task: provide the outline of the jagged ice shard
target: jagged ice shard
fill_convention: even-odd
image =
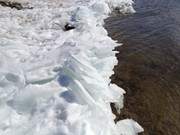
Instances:
[[[143,130],[137,123],[132,120],[128,119],[120,121],[116,124],[114,122],[114,116],[111,111],[110,102],[116,103],[117,110],[123,107],[123,97],[124,91],[113,84],[110,84],[110,77],[113,72],[113,66],[117,64],[114,51],[112,51],[118,44],[107,36],[107,32],[103,27],[103,21],[114,8],[119,7],[120,12],[134,12],[132,5],[132,0],[28,0],[14,0],[20,3],[25,7],[33,7],[20,10],[13,8],[0,6],[0,135],[135,135]],[[64,27],[67,23],[73,26],[73,29],[65,30]]]

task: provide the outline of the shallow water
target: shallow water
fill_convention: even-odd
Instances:
[[[145,135],[180,135],[180,0],[135,0],[135,6],[136,13],[132,15],[128,15],[124,16],[120,15],[115,15],[106,20],[106,27],[111,37],[124,44],[116,49],[120,52],[117,56],[119,62],[115,69],[115,75],[112,76],[112,81],[122,87],[127,91],[125,98],[125,106],[120,116],[117,113],[117,120],[124,118],[132,118],[138,121],[145,129]]]

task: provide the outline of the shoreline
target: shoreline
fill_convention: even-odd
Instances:
[[[180,14],[177,12],[180,5],[172,2],[164,1],[161,3],[155,2],[151,4],[145,0],[143,1],[138,1],[140,5],[136,5],[139,10],[136,14],[125,17],[119,16],[113,16],[107,19],[105,25],[110,37],[117,41],[124,44],[115,49],[120,52],[116,55],[118,59],[118,65],[114,67],[115,74],[111,78],[112,82],[126,90],[124,106],[120,115],[118,113],[116,119],[119,120],[126,118],[131,118],[137,121],[145,130],[144,135],[152,135],[156,134],[161,135],[179,135],[180,131],[180,93],[180,54],[179,56],[180,48],[179,42],[180,37],[178,33],[180,33],[179,27],[180,21],[179,23]],[[147,12],[145,7],[151,5]],[[155,5],[160,7],[154,10]],[[170,128],[167,126],[170,125]]]

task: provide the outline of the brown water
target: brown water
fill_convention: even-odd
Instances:
[[[123,16],[119,15],[113,16],[106,20],[106,27],[111,37],[123,43],[124,45],[117,48],[118,52],[117,57],[119,62],[115,69],[115,74],[111,77],[113,82],[124,88],[127,92],[125,99],[125,106],[120,115],[117,113],[117,120],[124,118],[132,118],[138,121],[145,129],[144,135],[180,135],[180,0],[136,0],[135,8],[137,12],[136,14]]]

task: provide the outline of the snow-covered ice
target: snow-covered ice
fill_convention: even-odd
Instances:
[[[112,51],[118,44],[107,36],[107,32],[103,27],[103,21],[114,8],[119,7],[120,12],[134,12],[132,6],[133,0],[12,0],[20,2],[26,7],[34,7],[30,9],[18,10],[0,6],[0,135],[134,135],[144,130],[133,120],[124,120],[115,124],[113,120],[114,116],[111,111],[110,102],[116,103],[117,109],[123,108],[123,98],[124,90],[111,83],[109,77],[113,73],[112,69],[117,62],[114,51]],[[64,27],[68,23],[76,28],[65,32]]]

